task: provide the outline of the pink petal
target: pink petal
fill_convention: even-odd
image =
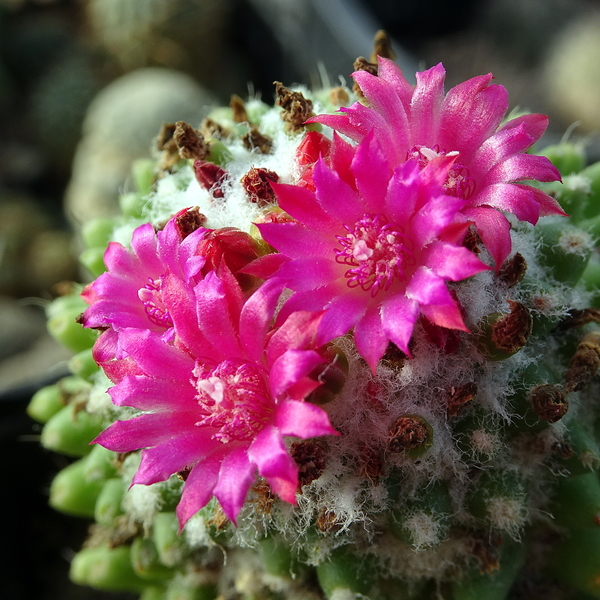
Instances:
[[[325,256],[309,256],[305,258],[298,258],[285,263],[281,266],[276,275],[280,279],[286,281],[287,286],[291,289],[299,292],[316,289],[338,279],[343,276],[344,270],[343,266],[335,262],[334,243],[333,240]],[[337,246],[337,239],[335,243]]]
[[[208,503],[212,497],[214,488],[218,481],[221,464],[228,451],[227,446],[222,446],[214,451],[206,458],[193,467],[188,476],[185,483],[180,501],[177,507],[176,511],[180,526],[180,534],[184,525],[191,517]]]
[[[241,270],[240,273],[248,274],[262,279],[266,279],[273,276],[281,266],[281,265],[290,260],[289,258],[279,253],[274,253],[266,255],[255,260]]]
[[[560,173],[552,163],[545,157],[522,153],[510,156],[490,170],[484,178],[483,185],[487,185],[504,182],[514,182],[526,180],[534,180],[546,182],[551,181],[557,181],[561,179]]]
[[[237,328],[234,324],[233,319],[239,319],[239,315],[231,315],[228,308],[227,288],[224,283],[212,270],[195,288],[195,292],[197,300],[196,305],[198,324],[203,335],[211,344],[217,354],[213,358],[220,361],[221,357],[226,358],[238,357],[243,355],[238,339]]]
[[[416,271],[406,289],[406,297],[417,302],[422,306],[432,304],[445,304],[450,296],[451,297],[444,280],[427,267],[421,266]]]
[[[380,213],[385,200],[390,171],[388,163],[377,140],[376,140],[372,131],[358,146],[355,156],[352,162],[352,169],[361,198],[362,202],[357,219],[365,213]]]
[[[127,375],[119,383],[108,390],[109,395],[116,406],[129,406],[142,410],[159,410],[169,408],[176,410],[188,410],[197,406],[195,399],[196,392],[188,380],[176,381],[169,381],[141,375]]]
[[[236,524],[236,518],[244,503],[248,492],[255,479],[255,467],[248,457],[247,447],[243,446],[231,451],[228,456],[224,459],[221,465],[218,482],[214,488],[213,492],[219,501],[227,518]]]
[[[548,126],[548,116],[541,114],[527,114],[515,118],[509,121],[502,126],[499,131],[503,131],[523,126],[526,133],[533,137],[533,143],[542,137]]]
[[[399,294],[384,301],[381,308],[381,316],[384,332],[393,343],[408,356],[410,356],[409,345],[419,313],[419,307],[417,302]]]
[[[441,63],[425,71],[416,73],[417,83],[412,97],[410,113],[412,132],[412,142],[410,146],[418,144],[431,148],[438,142],[437,138],[438,134],[441,109],[444,98],[444,84],[446,72]]]
[[[154,446],[180,435],[181,431],[194,430],[195,423],[198,419],[197,411],[193,413],[171,413],[165,412],[144,414],[125,421],[117,421],[96,437],[92,443],[98,443],[108,449],[118,452],[126,452]]]
[[[488,85],[493,77],[489,74],[472,78],[456,86],[449,91],[442,106],[442,115],[440,125],[440,135],[439,146],[447,152],[460,149],[462,159],[466,160],[482,143],[486,139],[495,132],[508,108],[508,96],[504,87],[497,85]]]
[[[156,273],[157,276],[160,276],[164,270],[164,266],[157,253],[157,238],[155,230],[150,222],[139,227],[133,232],[131,246],[133,250],[146,270],[151,273]]]
[[[298,468],[294,461],[289,455],[283,441],[280,431],[275,426],[267,426],[256,437],[248,450],[248,458],[257,465],[259,474],[266,478],[277,495],[286,502],[296,505],[295,497],[298,484]]]
[[[458,281],[465,279],[481,271],[490,269],[490,267],[479,260],[474,253],[466,248],[443,242],[436,242],[427,252],[426,258],[424,261],[426,266],[430,268],[435,274],[447,280]]]
[[[396,92],[394,86],[383,78],[371,74],[365,71],[356,71],[352,76],[367,99],[370,107],[381,115],[388,125],[391,134],[399,151],[395,159],[402,160],[401,153],[410,147],[409,140],[410,131],[408,117],[403,104]],[[392,148],[388,149],[393,152]]]
[[[374,374],[376,371],[376,367],[378,362],[385,352],[389,343],[389,338],[384,331],[379,305],[375,307],[370,307],[356,325],[354,329],[354,337],[358,352],[366,361]]]
[[[166,480],[173,474],[180,471],[206,457],[220,443],[212,439],[212,431],[196,428],[196,430],[183,433],[175,438],[162,443],[152,448],[143,450],[140,465],[132,481],[132,485],[137,484],[150,485],[157,482]]]
[[[328,168],[321,158],[316,164],[313,176],[314,182],[317,188],[316,195],[322,208],[334,219],[342,223],[353,224],[365,213],[365,203],[362,197],[358,194],[340,178],[338,174]]]
[[[328,435],[340,435],[331,425],[328,415],[323,409],[313,404],[306,402],[291,400],[285,400],[279,404],[275,417],[275,424],[283,436],[290,436],[299,437],[303,439]]]
[[[120,344],[123,350],[133,358],[146,375],[152,376],[162,379],[174,381],[181,380],[185,381],[190,378],[193,367],[193,360],[190,356],[173,346],[166,343],[157,335],[149,331],[142,331],[134,329],[124,329],[119,335]]]
[[[331,251],[332,241],[333,235],[329,232],[324,233],[319,230],[312,230],[297,222],[292,222],[288,223],[273,223],[259,224],[258,227],[264,240],[283,254],[291,258],[302,258],[321,254],[325,254]],[[341,229],[338,223],[336,229]]]
[[[407,112],[413,95],[413,87],[405,78],[400,68],[394,61],[386,58],[378,57],[378,76],[391,84],[399,98],[403,104]]]
[[[274,398],[278,398],[286,393],[289,388],[311,373],[316,367],[323,364],[323,357],[314,351],[289,349],[277,358],[271,367],[270,371],[269,382],[271,393]],[[318,386],[318,381],[317,385],[309,386],[314,389]]]
[[[247,357],[251,360],[258,362],[262,357],[265,346],[267,334],[272,323],[275,310],[284,287],[283,280],[272,279],[263,284],[248,300],[243,307],[240,317],[240,324],[239,328],[240,340]]]
[[[306,122],[307,124],[314,123],[319,123],[331,128],[357,142],[361,140],[363,136],[367,134],[369,130],[368,128],[358,128],[353,124],[351,124],[348,114],[324,114],[309,118]]]
[[[302,350],[315,348],[316,344],[315,342],[319,323],[322,316],[322,311],[307,311],[299,310],[291,313],[276,331],[272,333],[267,346],[267,364],[271,365],[285,352],[290,349]]]
[[[333,298],[326,308],[325,312],[320,323],[318,331],[317,344],[322,345],[348,332],[363,316],[367,308],[368,303],[370,299],[370,295],[361,291],[357,293],[351,291],[342,295]]]
[[[327,231],[336,226],[336,222],[323,209],[319,203],[314,193],[301,186],[284,184],[273,183],[271,185],[277,197],[280,208],[299,221],[311,229],[318,231]]]
[[[510,236],[510,224],[504,215],[495,209],[482,206],[463,210],[465,216],[475,222],[478,233],[487,249],[490,253],[495,262],[497,271],[510,253],[512,244]]]

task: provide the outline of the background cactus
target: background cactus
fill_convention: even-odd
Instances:
[[[175,512],[188,472],[151,485],[130,485],[140,463],[140,452],[120,454],[89,444],[106,425],[135,415],[134,409],[114,406],[106,392],[111,382],[89,360],[96,333],[76,327],[74,317],[85,308],[78,293],[60,298],[49,308],[49,331],[76,354],[70,364],[75,375],[35,394],[28,412],[44,425],[41,444],[77,459],[57,475],[50,491],[50,503],[59,511],[95,519],[88,542],[71,563],[72,581],[100,589],[140,592],[142,600],[233,599],[345,600],[352,598],[425,600],[440,597],[456,600],[547,597],[548,585],[559,599],[600,597],[600,496],[595,373],[600,363],[597,246],[593,229],[600,201],[600,168],[587,166],[581,147],[567,143],[544,151],[561,171],[566,184],[540,183],[573,217],[545,217],[537,227],[511,219],[512,252],[499,269],[481,271],[452,285],[471,333],[441,334],[435,328],[415,327],[409,357],[391,344],[373,373],[348,334],[336,339],[338,373],[320,389],[328,392],[319,398],[340,436],[294,442],[289,450],[300,472],[296,507],[279,499],[263,478],[256,480],[234,526],[214,498],[181,528]],[[251,169],[270,171],[286,184],[302,177],[296,161],[307,130],[294,126],[280,94],[280,106],[272,108],[255,99],[213,111],[191,138],[182,135],[185,123],[163,130],[157,163],[141,162],[134,167],[135,190],[122,199],[123,216],[87,221],[83,232],[85,265],[95,277],[104,270],[99,257],[109,239],[128,245],[135,228],[148,220],[158,228],[180,210],[196,205],[207,228],[237,227],[249,233],[252,222],[281,218],[268,199],[248,193],[246,176]],[[335,112],[338,98],[352,99],[351,91],[337,89],[292,96],[311,100],[315,114]],[[480,239],[470,244],[483,257],[490,258]]]

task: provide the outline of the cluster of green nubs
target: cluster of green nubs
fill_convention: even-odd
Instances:
[[[542,184],[572,217],[549,220],[527,229],[535,257],[514,253],[494,280],[509,300],[509,312],[486,315],[474,335],[483,362],[473,380],[444,391],[447,408],[444,427],[456,461],[456,471],[427,481],[415,475],[435,440],[437,423],[411,413],[395,421],[388,450],[403,458],[386,465],[386,457],[365,455],[362,473],[366,485],[379,490],[386,509],[368,516],[369,536],[348,537],[349,526],[337,523],[335,505],[302,530],[302,541],[268,526],[271,496],[256,486],[245,514],[252,510],[266,526],[257,529],[253,545],[225,519],[214,501],[202,510],[207,535],[204,547],[179,534],[175,511],[182,484],[175,476],[155,488],[152,518],[141,518],[139,508],[133,509],[128,488],[139,452],[125,457],[88,443],[111,421],[110,411],[94,409],[107,386],[90,353],[96,334],[79,326],[75,319],[86,308],[77,290],[54,301],[48,310],[48,328],[55,338],[75,353],[69,364],[73,375],[36,392],[27,411],[43,425],[41,440],[44,447],[76,459],[56,476],[50,488],[50,504],[61,512],[94,520],[89,539],[71,562],[71,579],[99,589],[140,592],[142,600],[304,600],[368,598],[372,600],[502,600],[506,598],[600,598],[600,414],[596,398],[600,388],[594,379],[600,360],[600,256],[595,240],[600,239],[600,162],[586,167],[582,148],[566,142],[541,151],[562,171],[563,184]],[[118,223],[105,219],[84,224],[82,264],[96,277],[104,270],[102,254]],[[138,189],[122,197],[121,209],[131,228],[142,222],[142,205],[157,182],[152,162],[136,163],[132,177]],[[497,364],[514,361],[496,406],[484,378]],[[222,142],[214,141],[211,161],[223,160]],[[386,368],[404,364],[404,359],[385,355]],[[322,554],[306,554],[311,544],[325,548]],[[519,353],[533,358],[519,363],[515,358]],[[326,540],[345,539],[345,543],[330,543]]]

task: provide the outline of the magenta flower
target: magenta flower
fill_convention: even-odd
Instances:
[[[409,355],[409,344],[417,318],[422,314],[435,324],[446,328],[466,330],[459,307],[446,285],[446,281],[459,281],[488,268],[469,250],[461,245],[469,224],[461,212],[467,200],[445,194],[445,185],[457,159],[453,156],[433,158],[424,168],[413,161],[391,166],[373,131],[355,148],[335,136],[330,159],[334,168],[328,167],[323,159],[318,160],[313,171],[314,192],[305,187],[274,184],[280,207],[298,221],[257,225],[265,240],[281,253],[259,259],[253,267],[255,273],[284,280],[295,293],[286,304],[284,315],[296,310],[325,311],[318,330],[317,343],[325,343],[353,329],[358,350],[374,370],[390,340]]]
[[[454,156],[455,160],[443,184],[446,194],[467,200],[461,209],[462,214],[475,223],[479,234],[499,268],[510,252],[511,244],[508,221],[500,211],[512,213],[519,219],[535,224],[540,216],[555,214],[566,215],[556,201],[538,189],[519,182],[527,180],[549,181],[560,180],[560,174],[547,158],[524,153],[544,134],[548,117],[538,114],[523,115],[500,126],[508,107],[508,93],[502,85],[490,85],[492,74],[475,77],[453,88],[444,96],[445,71],[441,64],[418,74],[415,88],[408,83],[398,66],[390,60],[380,58],[378,77],[362,70],[352,74],[368,102],[367,106],[357,102],[350,107],[341,109],[343,114],[315,116],[307,121],[323,123],[359,143],[373,130],[392,167],[410,161],[423,167],[437,156]]]
[[[271,322],[283,286],[277,281],[267,282],[246,301],[239,284],[227,268],[222,266],[218,274],[211,272],[192,289],[173,274],[167,274],[162,283],[162,298],[171,318],[175,334],[172,343],[151,330],[125,329],[119,332],[119,343],[124,359],[114,359],[106,364],[107,372],[117,384],[109,390],[115,405],[133,407],[147,412],[131,419],[114,423],[94,441],[120,453],[144,448],[141,463],[132,484],[150,484],[165,480],[176,472],[188,472],[177,513],[181,526],[214,496],[219,500],[227,517],[234,522],[258,473],[284,501],[294,504],[298,483],[298,468],[286,449],[283,438],[288,435],[303,438],[336,434],[324,410],[303,399],[320,385],[316,378],[329,364],[315,345],[314,340],[321,314],[296,312],[275,330]]]
[[[178,226],[177,216],[186,211],[182,211],[169,221],[163,230],[156,232],[150,223],[140,226],[133,232],[131,250],[116,242],[111,242],[103,257],[108,270],[85,289],[82,295],[90,306],[82,315],[82,323],[85,327],[102,329],[111,328],[116,331],[126,328],[138,328],[168,335],[173,325],[170,314],[163,301],[162,294],[163,281],[166,274],[171,273],[187,282],[194,282],[207,259],[196,251],[207,230],[199,228],[187,235]]]

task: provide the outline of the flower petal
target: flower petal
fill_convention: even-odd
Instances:
[[[292,436],[299,437],[303,439],[328,435],[340,435],[331,425],[328,414],[321,408],[311,403],[293,400],[285,400],[279,404],[275,417],[275,424],[283,436]]]

